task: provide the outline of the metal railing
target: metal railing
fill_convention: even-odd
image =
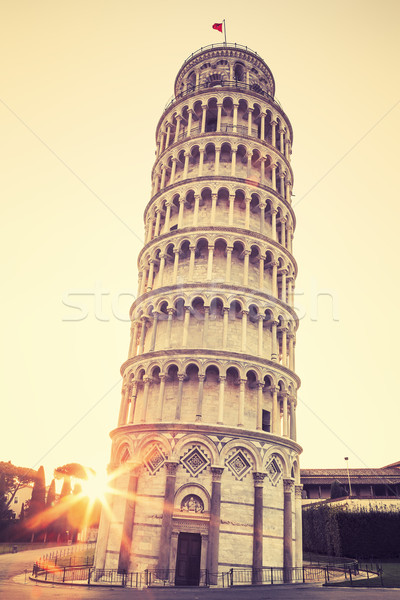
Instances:
[[[230,43],[225,42],[221,43],[217,43],[204,46],[190,54],[184,61],[182,67],[188,62],[195,56],[196,56],[204,51],[211,49],[218,48],[236,48],[244,50],[252,53],[255,55],[264,63],[264,61],[257,52],[253,50],[246,46],[236,43]]]
[[[247,569],[233,568],[224,575],[224,587],[228,586],[231,587],[239,585],[263,585],[267,584],[272,585],[286,583],[300,583],[321,582],[328,583],[332,577],[345,576],[346,572],[356,575],[358,571],[351,568],[344,569],[337,566],[305,566],[301,567],[265,567],[258,569],[247,568]]]
[[[184,581],[180,582],[176,577],[176,569],[150,569],[140,572],[124,572],[113,569],[98,569],[92,566],[59,566],[52,564],[34,563],[31,578],[37,581],[50,583],[69,584],[73,583],[86,585],[124,587],[140,589],[144,587],[170,587],[182,584],[202,587],[206,587],[211,584],[221,587],[231,587],[243,585],[265,585],[320,582],[327,584],[333,583],[339,579],[349,580],[350,586],[361,572],[357,560],[351,563],[311,565],[290,568],[280,567],[263,567],[259,569],[249,568],[232,568],[227,572],[211,573],[206,570],[200,570],[197,579],[191,582]],[[362,570],[367,581],[380,575],[380,582],[383,587],[382,569],[377,565],[376,571],[368,568]]]
[[[193,93],[204,90],[212,90],[215,88],[221,88],[236,89],[251,92],[266,98],[272,103],[281,109],[281,105],[277,99],[273,97],[270,93],[263,89],[257,84],[252,83],[250,84],[237,80],[226,80],[221,79],[210,82],[204,82],[197,85],[191,85],[186,89],[171,97],[167,102],[164,108],[164,112],[173,104],[178,101]]]

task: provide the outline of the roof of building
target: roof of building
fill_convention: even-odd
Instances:
[[[394,465],[400,465],[400,463],[395,463],[386,467],[380,468],[364,469],[360,468],[356,469],[349,469],[349,473],[352,484],[393,484],[400,483],[400,468]],[[346,468],[340,469],[301,469],[301,481],[303,484],[326,485],[332,483],[335,479],[340,483],[348,483],[348,472]]]

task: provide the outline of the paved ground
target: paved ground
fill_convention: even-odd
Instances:
[[[24,569],[29,574],[33,563],[38,554],[37,550],[14,554],[0,555],[0,600],[129,600],[260,600],[400,600],[400,590],[349,588],[339,588],[335,589],[312,586],[288,585],[219,589],[184,588],[178,589],[149,589],[141,591],[126,589],[97,589],[79,588],[71,586],[56,586],[32,583],[27,577],[25,582]]]

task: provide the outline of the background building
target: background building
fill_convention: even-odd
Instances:
[[[275,98],[275,83],[270,69],[256,53],[240,45],[218,44],[198,50],[186,60],[176,76],[174,97],[162,114],[156,130],[156,158],[152,173],[152,196],[145,210],[145,244],[139,256],[139,295],[131,310],[131,336],[128,359],[122,366],[123,384],[118,426],[111,434],[115,493],[110,499],[111,511],[103,511],[96,554],[96,567],[135,571],[153,569],[176,585],[199,585],[207,568],[213,583],[217,583],[216,573],[233,567],[252,568],[255,580],[260,567],[301,565],[301,491],[298,456],[301,450],[296,441],[296,395],[300,382],[295,372],[295,337],[298,324],[292,301],[297,268],[291,249],[296,219],[290,203],[293,179],[290,160],[293,135],[290,121]]]
[[[343,487],[344,495],[350,495],[349,478],[351,486],[351,499],[356,500],[374,500],[373,506],[378,506],[388,500],[395,500],[395,505],[399,505],[400,493],[400,463],[395,463],[381,468],[366,468],[344,469],[301,469],[301,482],[303,486],[303,504],[330,499],[332,482],[336,481]]]

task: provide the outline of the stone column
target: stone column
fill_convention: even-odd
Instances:
[[[293,334],[289,334],[289,369],[293,371],[294,370],[293,361],[293,357],[294,351],[293,353],[294,341],[294,336]]]
[[[190,317],[190,307],[186,306],[185,305],[184,312],[185,310],[184,319],[183,330],[182,347],[186,349],[188,337],[188,333]]]
[[[273,163],[272,165],[271,163],[271,173],[272,187],[276,192],[276,174],[277,164]]]
[[[172,159],[172,166],[170,178],[169,182],[169,186],[173,184],[175,180],[176,168],[177,163],[177,159],[178,158],[174,157]]]
[[[209,573],[210,581],[211,585],[218,585],[218,566],[219,544],[220,520],[221,488],[221,479],[224,468],[223,467],[211,466],[212,478],[212,483],[209,530],[209,538],[207,558],[207,569]]]
[[[160,547],[158,565],[158,569],[163,570],[168,570],[170,566],[169,563],[170,545],[172,530],[172,524],[174,501],[176,478],[176,473],[179,463],[171,461],[165,463],[167,471],[162,522],[161,526]]]
[[[215,176],[219,175],[220,156],[221,147],[217,146],[215,148],[215,155],[214,174]]]
[[[219,392],[218,413],[218,424],[223,424],[224,414],[224,388],[225,384],[226,376],[224,376],[220,375],[219,380]]]
[[[162,422],[163,411],[165,388],[166,375],[164,374],[160,374],[160,384],[159,393],[158,406],[159,412],[157,420]]]
[[[221,102],[217,102],[217,125],[216,130],[218,133],[221,129],[221,124],[222,108],[222,104]]]
[[[260,115],[261,119],[260,134],[260,139],[264,141],[265,139],[265,120],[266,114],[262,112]]]
[[[272,126],[271,133],[271,142],[274,147],[276,147],[276,128],[277,122],[276,120],[272,120],[271,123],[271,128]]]
[[[297,436],[296,427],[296,400],[293,396],[290,399],[290,438],[294,441],[296,441]]]
[[[138,326],[139,324],[137,320],[135,320],[131,322],[131,333],[130,344],[128,354],[128,359],[133,357],[136,356],[137,350],[137,344]]]
[[[141,329],[139,346],[138,355],[143,354],[144,348],[145,338],[147,323],[147,317],[141,317]]]
[[[263,157],[263,155],[260,159],[260,183],[263,185],[265,185],[265,169],[266,157]]]
[[[130,468],[124,518],[118,565],[118,571],[128,572],[129,568],[130,556],[132,541],[136,503],[136,496],[139,474],[140,464],[132,463],[128,463]]]
[[[233,132],[237,132],[237,128],[238,110],[238,103],[234,102],[233,105]]]
[[[165,182],[167,169],[166,165],[162,165],[161,168],[161,177],[160,190],[164,188],[165,186]]]
[[[262,315],[258,315],[258,355],[261,356],[263,355],[263,332],[264,318]]]
[[[173,276],[173,285],[176,285],[177,281],[178,270],[179,260],[179,251],[176,247],[173,251],[175,256],[174,257]]]
[[[278,268],[278,264],[275,260],[271,262],[272,268],[272,295],[277,298],[278,296],[278,280],[277,282],[278,276],[278,271],[277,266]]]
[[[246,286],[248,285],[249,262],[250,250],[244,250],[243,255],[244,253],[244,258],[243,277],[243,285]]]
[[[280,435],[280,409],[278,403],[278,389],[276,386],[270,388],[273,395],[272,406],[272,432],[277,435]]]
[[[226,251],[226,269],[225,282],[229,284],[231,277],[231,263],[233,247],[229,246],[227,246]]]
[[[199,150],[200,156],[199,161],[199,165],[198,176],[200,177],[202,176],[204,161],[204,148],[200,148]]]
[[[158,287],[162,287],[163,283],[164,270],[165,264],[165,260],[166,256],[164,253],[160,253],[159,257],[160,257],[159,276]]]
[[[193,279],[194,273],[195,253],[196,248],[192,245],[190,245],[189,248],[190,252],[189,267],[189,281],[192,281]]]
[[[259,288],[262,292],[264,285],[264,272],[265,256],[261,255],[260,255],[259,260]]]
[[[250,312],[246,310],[242,310],[242,331],[241,350],[242,352],[246,352],[247,342],[247,320],[248,312]]]
[[[292,581],[293,553],[293,544],[292,521],[292,493],[294,485],[293,479],[289,478],[283,479],[284,501],[284,522],[283,526],[284,550],[284,559],[283,563],[284,569],[284,581],[288,583]]]
[[[192,123],[193,114],[193,110],[192,109],[188,109],[188,118],[187,133],[187,137],[190,137],[191,133]]]
[[[281,245],[284,247],[286,247],[286,220],[287,219],[283,218],[280,220],[281,226]]]
[[[203,402],[204,384],[205,375],[203,374],[198,374],[199,385],[198,388],[198,397],[196,415],[196,422],[200,422],[202,419],[202,406]]]
[[[282,275],[281,282],[281,297],[282,301],[286,303],[287,299],[286,288],[286,277],[288,272],[286,269],[282,269],[281,272],[281,277]]]
[[[146,417],[148,402],[149,389],[150,383],[153,380],[149,377],[144,377],[143,381],[144,381],[143,401],[141,418],[140,420],[141,424],[146,422]]]
[[[178,393],[176,409],[175,416],[175,420],[180,420],[181,416],[181,411],[183,392],[183,383],[185,375],[183,374],[178,374],[178,379],[179,383],[178,388]]]
[[[302,495],[303,485],[295,485],[295,565],[293,565],[297,567],[301,567],[303,563],[302,538]]]
[[[207,105],[202,105],[202,112],[201,129],[201,133],[205,133],[206,117],[206,115]]]
[[[209,313],[210,308],[209,306],[204,306],[204,322],[203,329],[202,344],[203,348],[206,347],[206,343],[208,336]]]
[[[178,141],[180,130],[181,117],[182,118],[180,115],[177,115],[176,120],[177,121],[176,128],[175,132],[174,143]]]
[[[228,322],[229,308],[224,306],[223,311],[223,335],[222,346],[223,350],[226,350],[227,346],[228,334]]]
[[[235,194],[230,194],[229,197],[229,208],[228,225],[231,226],[233,225],[234,207]]]
[[[262,415],[263,395],[262,397],[263,391],[263,386],[264,386],[263,382],[257,382],[258,389],[257,402],[256,426],[257,431],[262,429]]]
[[[211,210],[210,221],[211,225],[214,225],[215,223],[216,206],[217,202],[217,195],[216,193],[212,193],[212,199]]]
[[[170,218],[171,211],[171,207],[172,203],[169,201],[167,201],[166,204],[166,214],[164,227],[164,231],[166,234],[169,230]]]
[[[129,412],[128,423],[131,424],[134,422],[135,414],[136,403],[137,391],[137,382],[133,380],[130,395],[130,405]]]
[[[282,365],[286,367],[287,365],[287,333],[288,329],[284,327],[282,329],[281,327],[282,343]]]
[[[185,199],[181,197],[179,201],[179,205],[178,222],[178,229],[181,229],[183,224],[183,215],[184,209]]]
[[[146,284],[147,278],[147,273],[148,275],[147,269],[143,266],[141,266],[141,275],[140,285],[139,296],[145,293]]]
[[[245,379],[240,379],[239,405],[238,410],[238,427],[243,427],[244,415],[245,392],[245,385],[247,380]]]
[[[151,352],[154,351],[155,347],[156,338],[157,326],[159,314],[158,312],[154,311],[153,315],[153,325],[151,342],[150,349]]]
[[[154,233],[154,237],[160,236],[159,235],[160,227],[161,211],[159,208],[156,208],[156,221]]]
[[[265,211],[266,205],[264,202],[260,202],[259,206],[260,210],[260,233],[263,234],[264,234],[265,226]]]
[[[282,433],[283,437],[288,437],[288,397],[286,393],[282,393],[281,396],[283,404],[283,428]]]
[[[197,228],[198,222],[199,204],[200,200],[200,196],[199,194],[195,194],[194,216],[193,217],[193,226]]]
[[[171,128],[171,124],[169,123],[167,123],[167,132],[166,143],[165,148],[168,148],[170,141]]]
[[[120,410],[118,420],[118,426],[122,426],[126,424],[127,418],[127,414],[129,399],[129,384],[128,386],[125,381],[122,386],[121,393],[121,399]]]
[[[262,583],[263,551],[263,481],[266,474],[258,472],[253,472],[254,486],[254,505],[253,528],[253,545],[252,584],[258,584]]]
[[[284,151],[284,130],[283,128],[279,128],[280,140],[280,151],[283,155]]]
[[[271,223],[272,235],[272,239],[277,242],[276,220],[277,210],[273,208],[271,211]]]
[[[236,177],[236,156],[237,150],[232,148],[232,152],[231,171],[231,177]]]
[[[247,197],[245,200],[245,228],[248,229],[250,228],[250,206],[251,198]]]
[[[286,192],[285,196],[288,203],[291,203],[291,184],[289,180],[287,180],[286,183]]]
[[[284,199],[285,197],[285,173],[281,173],[279,174],[280,182],[280,194]]]
[[[207,275],[207,279],[209,282],[212,278],[213,258],[214,245],[210,244],[208,246],[208,256]]]
[[[252,116],[253,110],[252,108],[248,108],[248,133],[247,131],[248,136],[251,136],[252,134]]]
[[[168,311],[167,331],[167,336],[166,334],[167,342],[166,346],[168,349],[171,345],[171,336],[172,324],[173,316],[174,312],[175,312],[173,308],[169,308]]]
[[[277,349],[277,330],[278,322],[276,321],[272,321],[271,328],[272,345],[271,350],[271,360],[275,362],[277,361],[278,354]]]
[[[149,272],[147,284],[146,289],[147,292],[151,291],[153,286],[154,268],[155,259],[150,259],[149,262],[150,266],[149,268]]]

